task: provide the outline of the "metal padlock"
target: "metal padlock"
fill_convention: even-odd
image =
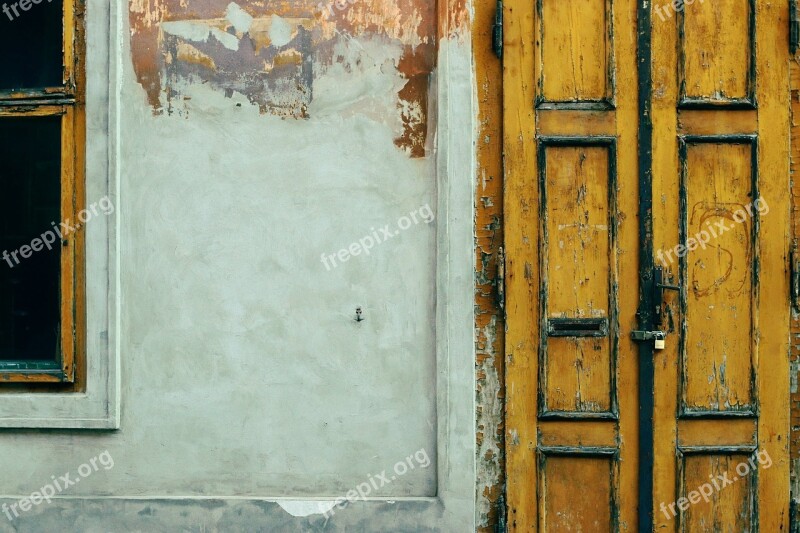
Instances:
[[[664,350],[666,346],[665,338],[666,336],[664,332],[657,332],[655,336],[654,345],[654,350]]]

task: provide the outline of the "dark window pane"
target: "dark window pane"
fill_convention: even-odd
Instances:
[[[17,118],[0,118],[0,361],[18,360],[53,361],[58,360],[60,311],[60,241],[53,230],[53,224],[60,222],[60,161],[61,117],[21,117]],[[26,251],[27,258],[23,257],[20,248],[43,236],[46,240],[55,241],[49,250],[45,247],[38,251]]]
[[[52,87],[63,85],[63,0],[39,0],[38,4],[30,0],[1,0],[0,5],[0,82],[0,90]]]

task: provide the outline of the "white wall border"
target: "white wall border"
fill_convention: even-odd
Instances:
[[[438,204],[440,226],[437,239],[437,372],[438,452],[438,497],[444,508],[444,522],[451,531],[475,531],[476,440],[475,349],[475,294],[474,235],[477,117],[476,82],[472,59],[471,37],[441,38],[436,76],[438,115],[436,136]]]
[[[119,212],[117,208],[111,215],[95,218],[86,226],[87,387],[85,393],[9,393],[0,395],[0,428],[115,429],[119,427],[120,413],[120,362],[119,321],[120,317],[119,286]],[[120,131],[119,120],[122,34],[121,1],[89,0],[86,12],[87,50],[87,97],[86,194],[87,206],[108,195],[115,207],[119,207],[119,151]]]

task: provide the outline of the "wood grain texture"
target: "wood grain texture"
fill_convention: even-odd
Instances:
[[[770,213],[762,218],[761,231],[765,237],[760,253],[760,277],[759,306],[765,313],[757,321],[758,356],[757,365],[760,408],[759,429],[759,446],[772,457],[774,464],[768,469],[760,468],[758,480],[759,526],[762,531],[787,531],[789,524],[789,472],[788,447],[790,391],[788,358],[789,350],[789,252],[790,247],[789,150],[789,134],[788,23],[788,2],[757,0],[758,97],[759,109],[759,172],[761,176],[760,193],[770,207]]]
[[[547,198],[546,207],[542,215],[543,268],[546,278],[546,318],[608,318],[612,316],[612,296],[609,286],[616,285],[612,239],[609,194],[611,164],[608,149],[596,146],[545,147],[546,172],[543,180]],[[611,335],[601,338],[583,337],[548,338],[543,359],[546,363],[544,380],[546,408],[551,410],[571,412],[596,412],[611,411],[612,407],[614,354]]]
[[[788,430],[788,225],[788,85],[787,6],[784,2],[729,0],[721,2],[696,2],[685,7],[686,94],[706,109],[681,110],[681,86],[671,73],[679,71],[680,23],[653,17],[654,150],[653,169],[655,250],[674,255],[662,262],[671,280],[683,283],[683,295],[667,293],[663,326],[670,331],[666,349],[656,353],[655,470],[655,523],[657,531],[750,531],[783,531],[787,530],[789,476],[786,449]],[[756,475],[738,480],[676,517],[666,516],[658,507],[686,496],[700,484],[747,459],[752,450],[765,450],[773,460],[771,467],[760,466]],[[757,109],[750,111],[735,110],[730,100],[746,98],[750,86]],[[704,232],[711,233],[708,244],[689,243]],[[755,68],[749,71],[753,43],[758,49]],[[757,25],[753,28],[750,5],[755,6]],[[760,197],[768,209],[759,210],[754,204]]]
[[[797,178],[800,174],[800,51],[790,58],[791,122],[790,174],[792,178],[791,183],[791,215],[792,237],[793,241],[800,238],[800,187],[798,187]],[[795,487],[800,473],[800,387],[794,386],[791,389],[790,452],[791,476],[792,482]],[[800,313],[792,312],[791,317],[790,358],[790,374],[792,381],[796,380],[800,366]],[[797,531],[800,526],[800,510],[796,503],[798,499],[797,491],[793,488],[791,498],[795,502],[791,507],[792,511],[791,522],[791,531]]]
[[[662,19],[654,14],[652,18],[653,87],[652,109],[654,134],[652,170],[654,251],[668,251],[678,244],[680,202],[679,198],[680,182],[677,121],[677,109],[679,98],[677,45],[678,41],[678,25],[675,17]],[[670,533],[677,532],[677,519],[663,515],[658,508],[661,502],[668,504],[677,500],[677,431],[679,355],[676,337],[679,299],[677,294],[667,293],[665,299],[663,328],[669,332],[665,350],[655,352],[655,395],[654,432],[658,437],[654,439],[654,480],[658,480],[653,489],[655,507],[653,511],[655,531]],[[671,281],[678,282],[678,263],[663,265]]]
[[[507,329],[506,338],[506,425],[508,524],[509,531],[637,531],[637,475],[636,346],[629,338],[638,304],[637,171],[637,129],[636,2],[632,0],[594,1],[542,0],[537,13],[535,2],[505,1],[504,114]],[[601,318],[610,320],[609,335],[598,337],[545,337],[548,319]],[[603,109],[569,106],[603,99],[614,105]],[[603,145],[603,138],[615,141],[615,151]],[[586,415],[606,414],[606,419],[584,419]],[[552,99],[568,105],[546,107]],[[600,447],[611,455],[592,456]],[[620,343],[616,359],[611,341]],[[553,399],[547,407],[539,396]],[[542,191],[548,195],[544,211]],[[541,420],[535,415],[546,406]],[[544,176],[539,164],[548,166]]]
[[[749,532],[758,521],[755,494],[758,471],[753,471],[749,463],[750,454],[726,454],[728,455],[706,454],[696,454],[682,456],[680,489],[679,498],[684,498],[689,502],[682,502],[686,510],[678,508],[679,516],[676,520],[680,522],[683,532],[705,531],[714,532],[738,531]],[[736,471],[743,472],[747,471],[748,475],[741,475]],[[738,465],[747,465],[743,469]]]
[[[611,20],[610,3],[605,0],[593,0],[578,2],[559,0],[538,0],[540,9],[539,32],[541,39],[539,58],[540,64],[540,100],[546,102],[574,102],[610,100],[613,96],[609,74],[612,27]]]
[[[612,507],[612,501],[614,474],[614,466],[610,458],[597,457],[550,456],[544,459],[541,488],[543,504],[542,531],[565,532],[613,531],[615,511]],[[576,492],[575,479],[584,479],[581,492],[584,496],[579,497]]]
[[[686,212],[680,215],[686,220],[685,242],[690,238],[701,241],[693,250],[687,250],[683,263],[682,281],[686,284],[685,325],[681,371],[683,409],[721,412],[754,410],[754,333],[753,329],[755,276],[757,269],[757,220],[760,212],[751,205],[754,197],[753,148],[746,144],[731,144],[720,142],[687,145],[685,168]]]
[[[765,0],[694,1],[672,17],[653,17],[653,248],[663,254],[683,244],[684,250],[663,263],[669,283],[683,281],[683,294],[666,293],[662,327],[670,332],[665,350],[655,352],[655,417],[654,514],[657,531],[724,531],[758,527],[760,531],[785,531],[788,526],[788,356],[789,130],[787,4]],[[513,531],[637,530],[637,349],[627,336],[634,328],[638,278],[636,100],[636,71],[634,41],[636,3],[614,2],[611,18],[594,16],[594,30],[573,10],[593,14],[600,2],[540,4],[541,17],[524,2],[506,1],[505,114],[508,330],[507,337],[507,424],[509,529]],[[577,409],[597,374],[606,347],[595,338],[550,338],[544,344],[542,326],[551,318],[602,315],[606,294],[596,279],[611,276],[615,267],[619,282],[620,346],[616,369],[619,392],[619,419],[613,433],[620,462],[606,471],[593,464],[582,477],[569,470],[586,457],[559,456],[557,467],[542,471],[552,458],[537,464],[532,455],[543,447],[584,449],[610,438],[603,421],[537,420],[535,398],[546,385],[546,398],[557,398],[562,408]],[[619,205],[611,211],[592,190],[603,190],[601,159],[585,147],[548,148],[547,158],[537,161],[534,146],[540,135],[581,136],[615,135],[617,139],[617,181]],[[664,516],[658,506],[688,495],[705,479],[738,464],[756,450],[764,450],[774,461],[731,489],[677,517]],[[529,104],[558,98],[575,101],[600,95],[602,65],[612,65],[617,92],[616,110],[585,110],[551,107],[534,112]],[[567,493],[602,486],[611,479],[610,492],[618,485],[614,521],[578,504],[566,510],[560,503]],[[615,261],[599,252],[607,244],[599,232],[578,231],[595,225],[609,211],[619,232]],[[605,50],[613,50],[613,61],[601,61],[602,52],[579,52],[598,26],[612,28]],[[558,190],[556,203],[541,211],[540,185],[533,181],[543,161],[548,165],[544,188]],[[702,247],[689,239],[722,221],[730,227]],[[536,224],[563,237],[546,242],[532,234]],[[551,56],[562,62],[562,73],[550,75],[547,64]],[[593,60],[582,76],[565,67]],[[543,360],[547,381],[534,381]],[[561,22],[548,36],[547,18]],[[536,357],[536,346],[546,346],[545,358]],[[577,86],[593,87],[582,94]],[[584,364],[593,370],[577,372]]]
[[[751,38],[751,5],[753,0],[699,0],[681,10],[676,17],[683,27],[684,36],[680,41],[683,91],[683,98],[708,100],[714,103],[724,103],[730,100],[750,98],[752,89],[751,76],[753,45]]]
[[[539,201],[537,174],[535,120],[533,107],[538,69],[534,60],[534,21],[535,15],[534,2],[511,0],[504,3],[504,134],[505,172],[504,217],[505,221],[506,285],[506,439],[508,531],[536,531],[538,527],[537,482],[538,476],[537,453],[537,389],[539,330],[533,326],[539,321],[539,304],[538,233],[537,216]]]

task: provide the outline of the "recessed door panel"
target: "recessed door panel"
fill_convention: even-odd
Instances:
[[[757,408],[754,385],[758,346],[755,340],[758,253],[759,245],[759,218],[766,202],[758,196],[757,145],[755,136],[730,137],[699,136],[679,138],[679,151],[682,163],[681,190],[680,241],[684,248],[675,250],[682,284],[687,289],[682,294],[681,351],[681,415],[698,416],[705,414],[740,416],[753,415]]]
[[[543,245],[541,270],[546,273],[541,304],[543,311],[541,359],[543,372],[540,388],[543,394],[540,404],[541,414],[551,417],[564,416],[616,416],[614,392],[616,345],[614,322],[617,307],[614,243],[615,234],[612,215],[615,203],[615,152],[613,139],[582,138],[540,138],[542,221],[541,241]]]
[[[538,14],[538,32],[540,37],[539,56],[539,72],[537,101],[540,107],[548,108],[606,107],[613,106],[614,92],[613,20],[611,14],[612,0],[537,0]]]

